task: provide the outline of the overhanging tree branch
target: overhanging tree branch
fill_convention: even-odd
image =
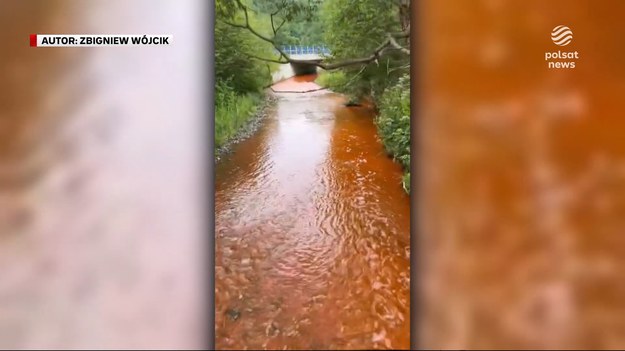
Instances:
[[[282,2],[282,6],[277,9],[277,10],[270,14],[271,24],[274,35],[274,39],[281,27],[285,24],[286,20],[287,19],[283,19],[279,26],[276,29],[274,22],[274,17],[282,11],[286,5],[286,1],[284,0]]]
[[[395,39],[395,37],[401,38],[405,38],[409,37],[409,33],[402,32],[394,35],[392,34],[387,34],[387,40],[382,43],[375,49],[373,53],[368,56],[360,58],[350,59],[334,63],[325,63],[312,60],[300,60],[288,58],[286,59],[291,63],[301,63],[314,65],[326,70],[331,70],[354,65],[363,64],[368,64],[377,60],[388,50],[392,48],[399,49],[410,56],[410,50],[407,49],[400,46]]]
[[[222,22],[231,26],[235,27],[249,30],[252,34],[261,39],[271,44],[280,54],[288,59],[288,57],[278,46],[272,38],[269,38],[261,34],[251,27],[249,21],[248,8],[242,4],[240,0],[237,0],[237,3],[244,13],[245,19],[245,25],[233,23],[228,21],[222,20]]]
[[[277,15],[282,8],[270,14],[272,29],[274,35],[273,39],[263,35],[250,26],[249,20],[248,9],[240,0],[236,0],[239,7],[243,10],[245,19],[245,24],[239,24],[223,20],[222,22],[231,26],[238,28],[246,29],[260,39],[271,44],[280,54],[279,59],[272,59],[264,58],[254,55],[246,54],[248,57],[259,60],[283,64],[289,63],[314,65],[325,70],[332,70],[353,65],[368,64],[377,60],[388,50],[393,49],[399,50],[405,54],[410,55],[410,50],[400,45],[397,41],[397,39],[410,37],[410,33],[406,30],[398,33],[387,33],[387,39],[376,48],[369,56],[330,63],[319,62],[318,60],[303,60],[290,58],[279,46],[275,41],[275,36],[286,20],[283,20],[281,24],[276,28],[274,23],[273,16]]]

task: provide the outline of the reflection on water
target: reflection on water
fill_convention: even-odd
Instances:
[[[625,343],[625,282],[625,239],[623,235],[625,206],[625,126],[623,93],[625,86],[624,3],[620,1],[425,1],[423,11],[423,107],[420,128],[422,144],[420,168],[422,175],[420,206],[424,218],[419,229],[423,262],[420,284],[424,289],[421,320],[421,346],[429,348],[622,348]],[[548,70],[544,52],[579,51],[576,69]],[[573,43],[563,48],[553,44],[550,35],[552,28],[564,24],[573,30]]]
[[[325,349],[409,348],[409,199],[400,187],[401,167],[386,156],[377,138],[371,111],[364,108],[347,108],[342,106],[343,98],[332,93],[317,92],[300,94],[283,94],[258,133],[236,146],[232,153],[217,164],[216,185],[216,348]],[[293,80],[283,83],[297,91],[298,85],[313,84]]]

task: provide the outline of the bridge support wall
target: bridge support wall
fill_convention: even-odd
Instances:
[[[313,74],[317,72],[317,66],[311,64],[295,63],[290,63],[291,66],[295,75],[298,76],[304,75]]]

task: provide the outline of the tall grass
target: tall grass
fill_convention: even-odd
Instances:
[[[262,96],[256,93],[238,94],[226,84],[218,84],[216,91],[215,102],[216,109],[215,112],[215,146],[218,148],[223,145],[237,133],[249,120],[256,112],[261,103]]]

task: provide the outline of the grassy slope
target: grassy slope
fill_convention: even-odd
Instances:
[[[220,147],[236,134],[249,120],[254,115],[261,104],[262,96],[258,94],[237,95],[232,93],[227,93],[227,97],[218,99],[216,103],[215,120],[215,144],[216,148]]]

